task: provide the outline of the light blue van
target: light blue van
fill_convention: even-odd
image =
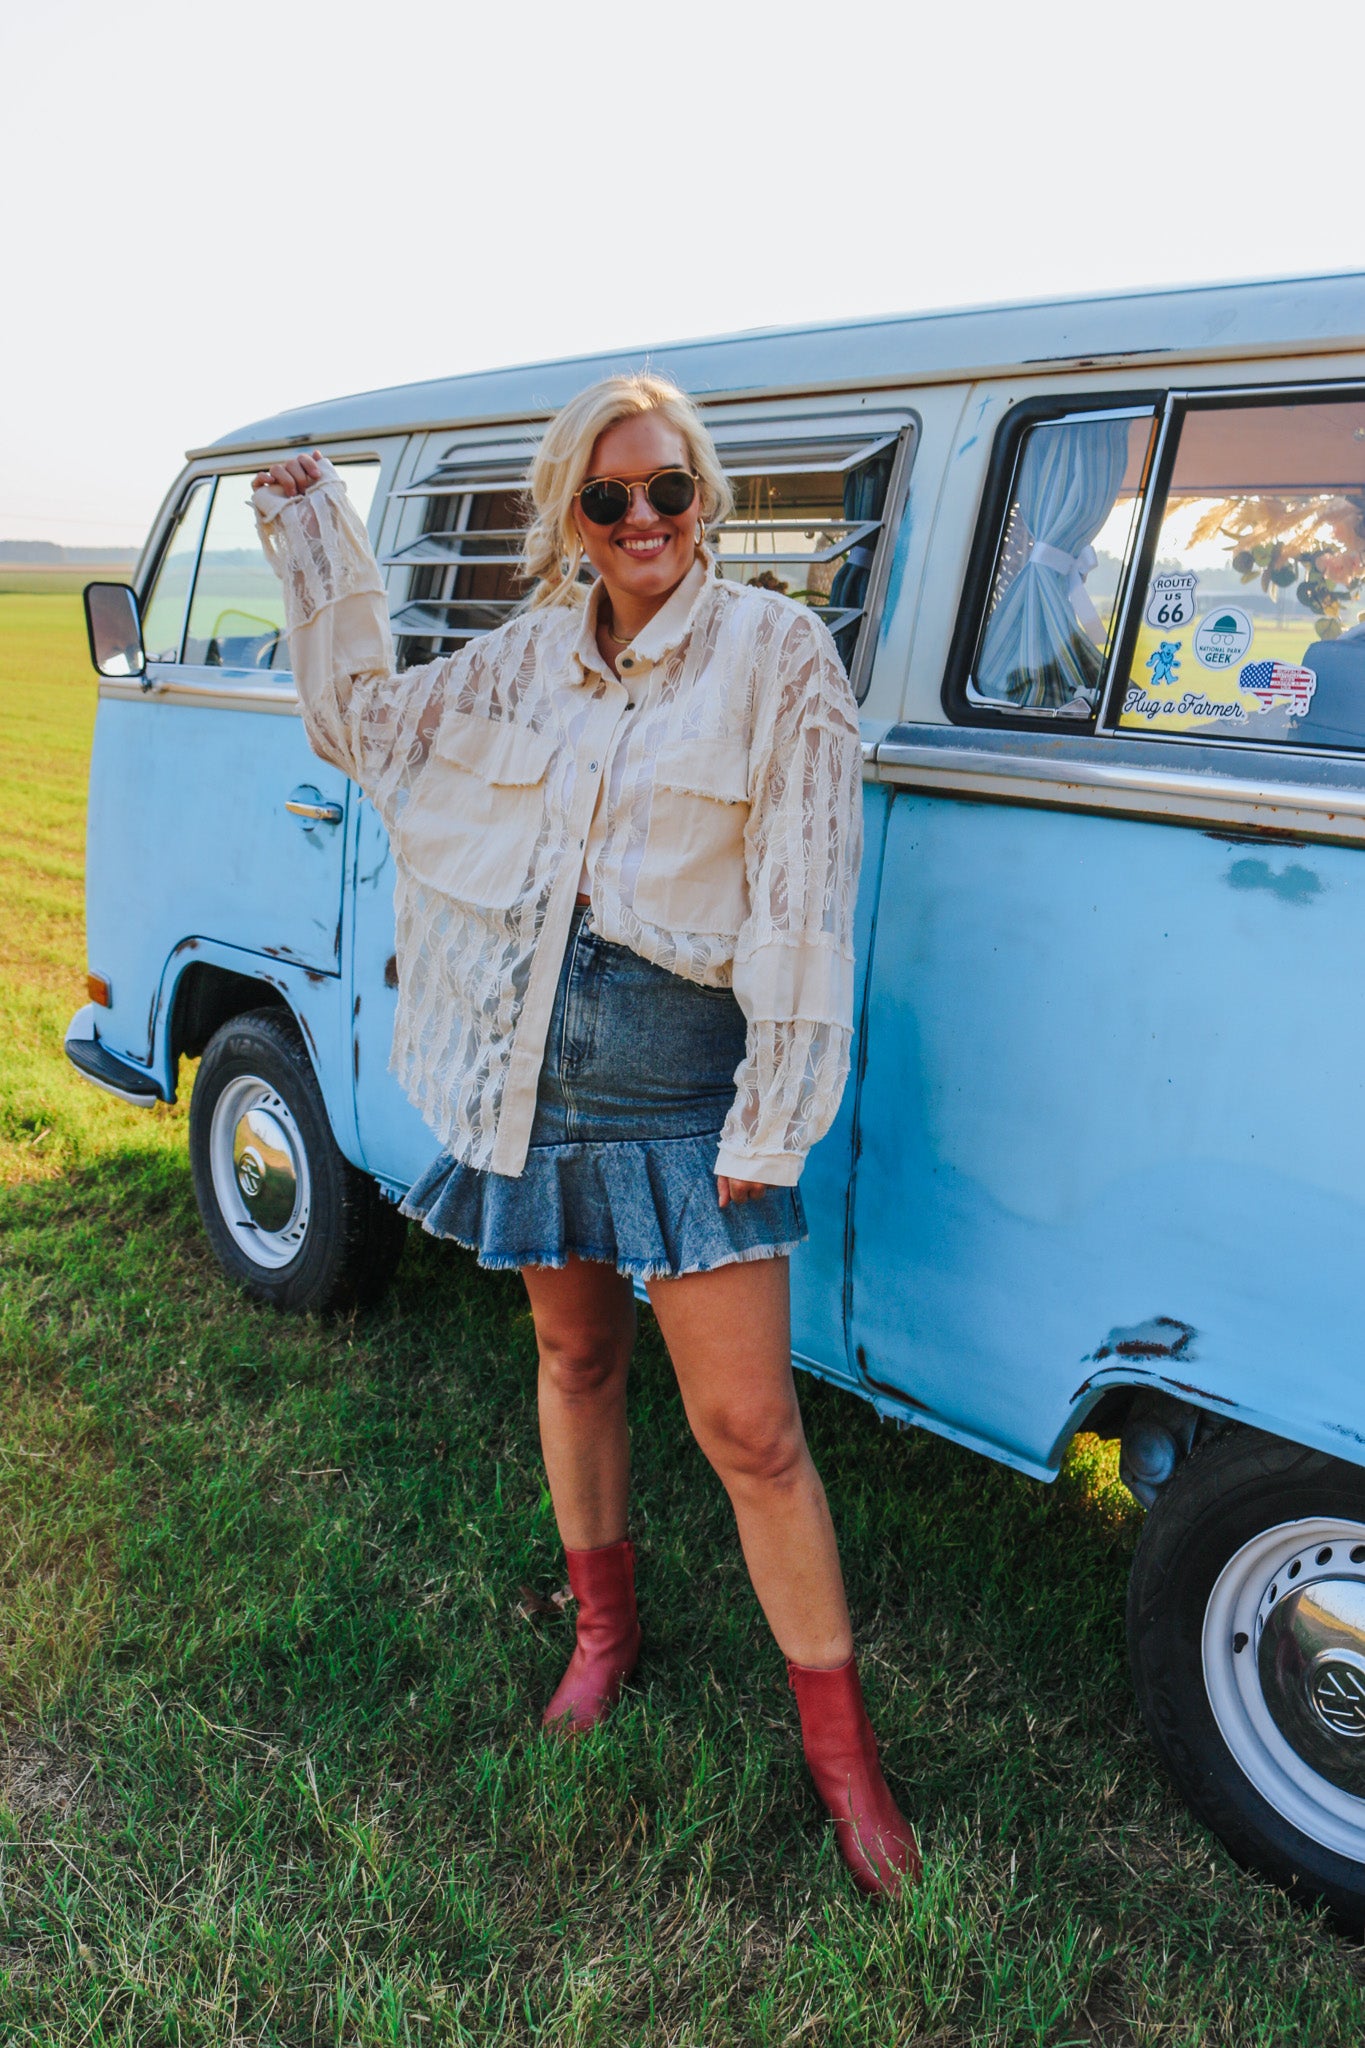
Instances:
[[[854,323],[665,347],[649,359],[699,397],[736,487],[737,513],[715,537],[725,571],[818,604],[839,641],[863,707],[868,848],[860,907],[857,1072],[803,1182],[812,1238],[794,1265],[796,1357],[878,1408],[1050,1480],[1078,1428],[1121,1438],[1124,1478],[1149,1509],[1128,1608],[1134,1677],[1154,1741],[1192,1807],[1242,1861],[1365,1922],[1365,542],[1365,277],[1332,277]],[[302,1309],[366,1300],[388,1283],[402,1247],[394,1204],[434,1147],[387,1069],[395,1000],[391,849],[369,803],[308,751],[287,668],[278,589],[259,553],[248,504],[250,474],[270,459],[319,446],[345,471],[387,571],[401,663],[427,660],[500,623],[517,601],[518,490],[543,421],[584,383],[644,360],[622,353],[365,394],[255,423],[194,454],[158,516],[130,594],[95,585],[87,598],[100,695],[90,790],[88,916],[92,1001],[72,1022],[66,1048],[82,1074],[136,1103],[174,1099],[181,1057],[201,1058],[190,1117],[191,1167],[206,1230],[227,1272],[259,1298]]]

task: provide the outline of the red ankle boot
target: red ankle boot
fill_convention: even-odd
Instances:
[[[799,1708],[805,1754],[818,1794],[834,1819],[837,1846],[858,1887],[868,1893],[897,1892],[903,1880],[918,1881],[922,1865],[914,1833],[896,1805],[881,1771],[873,1732],[865,1710],[855,1660],[851,1655],[845,1664],[829,1670],[788,1663],[789,1680]]]
[[[636,1666],[641,1638],[634,1591],[634,1551],[628,1538],[589,1550],[565,1550],[569,1582],[576,1601],[576,1646],[568,1666],[542,1717],[544,1725],[558,1724],[568,1734],[585,1731],[604,1718],[617,1701],[623,1683]]]

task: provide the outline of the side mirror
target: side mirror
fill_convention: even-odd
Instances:
[[[131,587],[123,584],[94,582],[85,587],[84,600],[88,638],[92,662],[99,675],[112,678],[142,677],[146,666],[137,596]]]

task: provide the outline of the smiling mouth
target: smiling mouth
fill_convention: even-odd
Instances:
[[[659,535],[642,539],[622,539],[615,544],[626,552],[638,558],[649,558],[663,551],[669,546],[671,535]]]

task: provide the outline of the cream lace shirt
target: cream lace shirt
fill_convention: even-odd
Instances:
[[[775,594],[721,581],[703,558],[621,657],[617,679],[594,640],[599,583],[580,605],[527,611],[452,656],[397,674],[381,577],[367,535],[330,463],[322,480],[299,499],[260,489],[254,499],[266,554],[282,580],[294,676],[310,746],[356,781],[375,805],[395,848],[399,999],[391,1064],[416,1106],[456,1160],[513,1177],[524,1167],[548,1026],[585,858],[597,932],[696,984],[733,987],[747,1020],[747,1044],[716,1162],[717,1173],[779,1186],[796,1183],[809,1148],[831,1124],[847,1074],[851,1031],[853,902],[861,842],[861,756],[855,703],[829,634],[809,609]]]

